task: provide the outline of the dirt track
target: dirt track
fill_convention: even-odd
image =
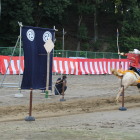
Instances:
[[[114,101],[119,86],[119,82],[117,78],[111,75],[88,75],[80,76],[68,75],[68,88],[65,96],[66,102],[60,102],[60,96],[55,96],[53,95],[49,96],[49,99],[44,98],[44,95],[41,95],[39,90],[33,91],[33,108],[32,115],[36,118],[36,122],[28,122],[24,121],[24,117],[28,116],[29,104],[29,91],[20,91],[25,96],[22,98],[15,98],[14,95],[19,92],[17,88],[4,88],[0,89],[0,118],[0,135],[2,140],[5,139],[21,140],[24,139],[45,139],[47,138],[52,140],[59,139],[61,140],[66,139],[70,140],[74,138],[78,140],[86,140],[90,139],[105,140],[124,140],[122,139],[131,140],[139,140],[140,134],[139,135],[140,127],[140,108],[140,96],[136,87],[131,87],[126,90],[125,105],[128,109],[127,111],[123,112],[118,110],[119,107],[121,107],[121,103],[117,104]],[[6,76],[4,83],[5,82],[18,82],[18,76]],[[56,80],[59,76],[53,76],[53,85]],[[0,75],[1,80],[2,79],[3,75]]]

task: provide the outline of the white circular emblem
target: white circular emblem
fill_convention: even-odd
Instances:
[[[43,35],[43,41],[46,42],[50,37],[52,40],[52,34],[48,31],[46,31]]]
[[[29,29],[26,34],[27,38],[31,41],[33,41],[35,37],[35,33],[34,30],[30,29]]]

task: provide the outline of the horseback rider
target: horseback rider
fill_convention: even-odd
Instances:
[[[133,50],[135,51],[128,53],[121,53],[119,52],[118,54],[123,56],[127,56],[127,58],[130,62],[130,65],[129,70],[132,70],[140,75],[140,51],[136,49]]]

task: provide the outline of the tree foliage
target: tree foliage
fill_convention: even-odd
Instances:
[[[72,48],[79,50],[90,50],[91,48],[95,51],[98,50],[102,50],[103,44],[108,44],[108,49],[111,51],[116,51],[116,29],[119,28],[119,42],[122,51],[127,51],[131,50],[140,46],[140,38],[139,40],[140,32],[140,0],[19,0],[3,0],[2,5],[0,25],[0,46],[9,46],[14,45],[19,34],[19,29],[18,20],[24,24],[22,25],[45,27],[52,28],[55,24],[60,30],[65,27],[68,32],[65,36],[70,36],[65,39],[71,39],[69,40],[67,46],[77,45]],[[74,43],[68,44],[74,40]],[[60,43],[58,46],[60,47]]]
[[[121,23],[121,36],[122,38],[121,39],[124,52],[125,51],[133,50],[133,49],[138,47],[139,45],[140,47],[140,38],[139,40],[140,32],[140,4],[139,6],[140,2],[137,0],[124,0],[126,1],[122,1],[121,6],[122,4],[122,12],[123,20],[119,23]]]
[[[11,40],[13,40],[13,36],[14,37],[14,41],[12,42],[15,42],[15,37],[18,36],[19,29],[18,22],[19,21],[23,23],[23,25],[38,26],[44,26],[48,23],[46,21],[50,18],[59,20],[61,18],[65,8],[70,4],[70,1],[68,0],[27,0],[3,0],[2,3],[2,15],[0,25],[1,29],[0,31],[1,39],[6,41],[2,44],[10,44]]]

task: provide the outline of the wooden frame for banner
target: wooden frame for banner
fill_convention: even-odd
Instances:
[[[15,45],[14,49],[11,56],[10,57],[10,61],[8,63],[8,67],[7,65],[6,71],[3,78],[1,83],[0,86],[1,87],[16,87],[20,88],[21,82],[20,83],[21,75],[20,77],[21,67],[20,65],[21,61],[21,36],[22,28],[23,26],[21,22],[18,22],[18,23],[20,27],[20,37],[19,35]],[[16,49],[18,45],[18,43],[20,43],[19,52],[19,83],[4,83],[5,77],[6,79],[6,74],[11,63],[13,57]],[[14,95],[16,96],[14,97],[23,97],[22,93],[21,95],[21,90],[19,95],[19,93]]]
[[[13,50],[12,55],[10,56],[10,61],[8,62],[8,65],[7,67],[3,78],[1,83],[1,86],[0,87],[9,87],[9,86],[3,86],[3,85],[10,85],[13,84],[13,83],[4,83],[4,81],[6,77],[6,74],[11,63],[11,60],[12,60],[14,53],[18,43],[19,43],[19,39],[20,39],[20,37],[18,37],[16,44]],[[14,84],[17,84],[17,83],[14,83]],[[13,87],[13,86],[10,86],[10,87]],[[18,87],[17,85],[16,87]],[[15,86],[14,87],[15,87]]]

